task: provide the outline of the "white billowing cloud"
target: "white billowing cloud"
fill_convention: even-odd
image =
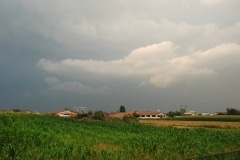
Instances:
[[[157,44],[154,44],[144,47],[139,48],[132,51],[128,56],[123,59],[128,62],[135,61],[139,61],[144,60],[146,64],[149,61],[153,62],[155,60],[168,59],[174,57],[177,49],[179,48],[178,46],[173,44],[173,43],[169,41],[165,41]]]
[[[147,46],[136,49],[122,59],[109,61],[70,59],[66,59],[59,62],[49,61],[51,60],[41,59],[37,64],[37,66],[46,71],[67,76],[76,78],[76,76],[80,76],[82,72],[87,72],[93,74],[107,75],[111,76],[134,77],[138,79],[140,85],[145,85],[146,80],[147,81],[157,87],[165,88],[177,83],[186,81],[189,79],[196,79],[209,77],[218,74],[222,74],[220,70],[235,64],[240,64],[240,45],[236,43],[228,43],[219,45],[205,51],[196,51],[189,55],[181,56],[178,52],[180,47],[169,41],[165,41],[160,43]]]
[[[225,43],[227,44],[222,44],[215,47],[211,49],[198,53],[196,53],[194,58],[199,60],[203,62],[198,64],[200,66],[208,66],[209,68],[213,68],[214,70],[219,71],[232,65],[240,64],[240,60],[239,62],[240,56],[240,45],[236,43]]]
[[[127,56],[121,59],[117,60],[108,61],[104,61],[72,59],[66,59],[59,62],[54,62],[49,60],[43,59],[40,60],[37,65],[38,66],[47,71],[59,74],[63,73],[66,74],[70,74],[72,73],[76,75],[77,72],[86,71],[92,73],[105,74],[118,76],[137,75],[150,75],[154,73],[159,70],[158,66],[164,66],[166,60],[170,59],[175,56],[175,51],[178,47],[171,42],[168,41],[157,44],[151,45],[137,49],[132,52]]]

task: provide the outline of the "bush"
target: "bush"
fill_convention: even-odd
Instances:
[[[138,121],[137,118],[132,115],[128,114],[123,116],[123,121],[126,122],[137,122]]]
[[[95,111],[94,114],[93,118],[97,120],[103,120],[104,118],[104,112],[102,111]]]
[[[90,109],[88,112],[88,115],[92,116],[93,114],[93,113]]]
[[[77,116],[77,118],[84,118],[88,117],[88,114],[84,113],[78,113]]]

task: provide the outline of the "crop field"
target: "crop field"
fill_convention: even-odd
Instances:
[[[138,121],[143,124],[148,124],[158,126],[169,126],[179,128],[192,128],[196,127],[213,128],[231,129],[232,128],[240,128],[240,116],[222,115],[218,116],[195,116],[183,117],[171,118],[154,120],[152,119],[142,119]]]
[[[190,128],[200,127],[209,128],[221,128],[223,129],[240,128],[240,122],[225,122],[203,121],[189,121],[171,120],[139,120],[140,123],[145,124],[153,125],[158,126],[169,126],[179,128],[185,128],[183,127]]]
[[[84,120],[70,119],[43,115],[21,114],[0,114],[0,160],[16,159],[57,160],[65,159],[74,160],[78,159],[85,160],[159,160],[183,159],[186,158],[232,151],[240,149],[240,128],[215,130],[200,128],[193,129],[168,127],[165,126],[159,127],[151,125],[144,125],[140,123],[130,123],[119,121],[104,121]],[[240,158],[239,152],[228,159]]]
[[[225,122],[240,122],[240,115],[215,115],[213,116],[184,116],[180,117],[168,118],[168,120],[173,120],[171,119],[175,120],[188,121],[213,121],[218,122],[216,121]]]

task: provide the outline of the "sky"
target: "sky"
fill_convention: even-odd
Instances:
[[[133,0],[129,1],[117,0],[103,0],[99,1],[85,0],[0,0],[0,109],[27,109],[33,111],[47,112],[52,110],[77,107],[85,107],[89,110],[117,111],[121,105],[124,105],[127,111],[134,110],[143,110],[168,112],[178,110],[182,105],[187,106],[187,110],[194,110],[198,112],[225,112],[227,107],[240,109],[240,7],[240,0]]]

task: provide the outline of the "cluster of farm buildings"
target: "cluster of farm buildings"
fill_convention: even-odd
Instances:
[[[121,119],[126,115],[132,116],[134,114],[140,119],[153,119],[166,118],[167,116],[165,113],[161,112],[159,111],[161,110],[155,111],[143,111],[131,110],[133,111],[123,112],[115,112],[103,113],[108,117],[117,118]],[[69,117],[76,118],[78,114],[80,113],[69,110],[56,110],[54,111],[48,112],[45,114],[52,115],[63,117]],[[217,113],[212,114],[208,113],[202,113],[200,114],[195,111],[184,112],[184,116],[196,116],[200,115],[203,116],[212,115],[216,115]],[[42,113],[36,112],[32,112],[28,110],[19,110],[19,112],[25,113],[29,113],[40,114]],[[16,112],[13,110],[0,110],[2,112]]]
[[[167,116],[167,115],[159,111],[155,112],[149,111],[139,111],[131,110],[133,111],[125,112],[108,112],[110,113],[105,112],[105,117],[109,117],[122,119],[125,115],[129,115],[130,116],[134,114],[136,114],[138,118],[166,118]],[[47,114],[60,116],[61,117],[75,117],[77,116],[77,112],[73,112],[68,110],[64,110],[62,111],[56,111],[48,112]]]

